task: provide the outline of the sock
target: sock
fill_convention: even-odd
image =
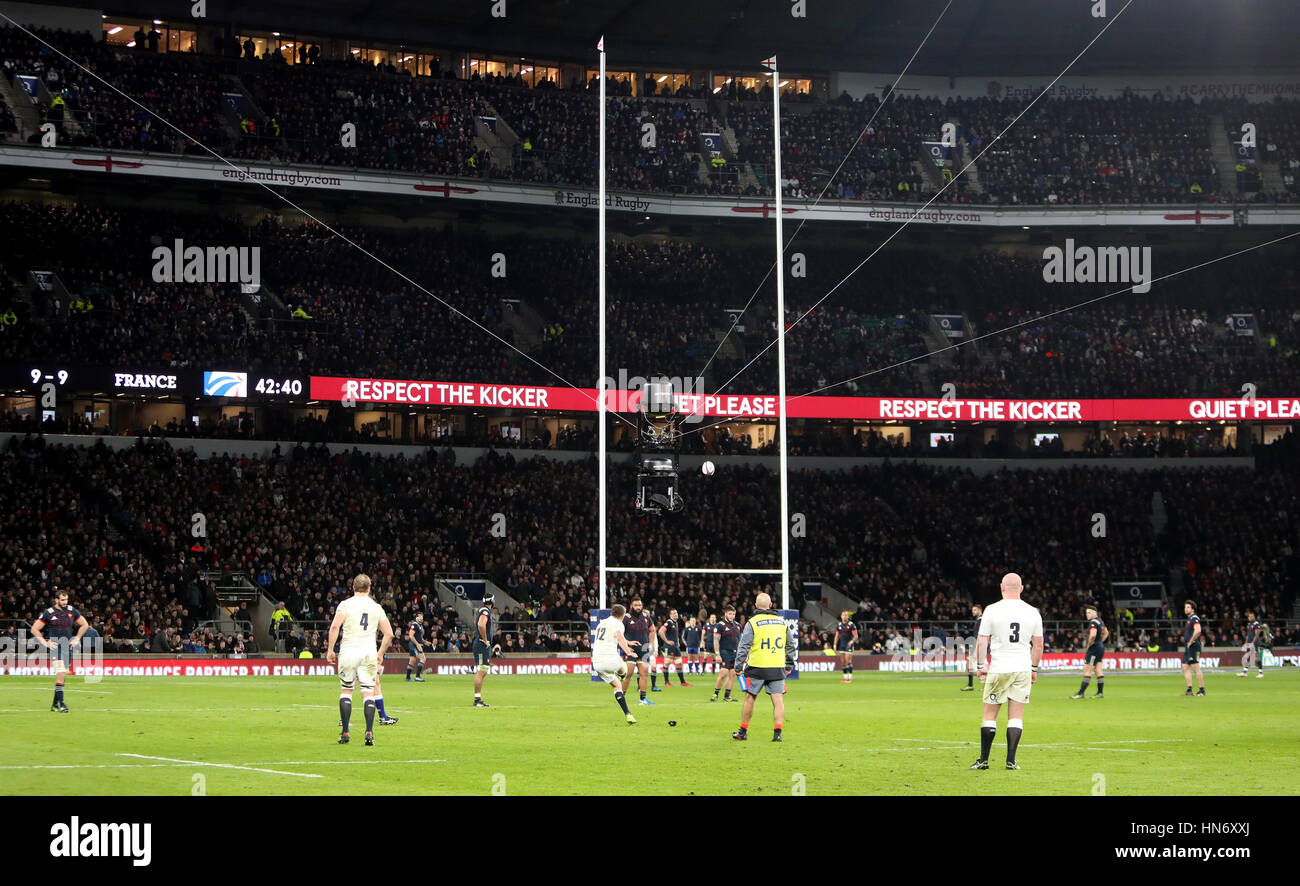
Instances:
[[[852,665],[846,666],[846,672],[850,680],[852,679],[853,671],[854,669]]]
[[[408,665],[406,669],[406,677],[409,681],[412,675],[412,668]]]
[[[423,663],[417,663],[416,670],[416,676],[418,677],[422,676],[424,665]]]
[[[743,733],[747,732],[748,727],[748,723],[744,722],[740,723],[739,732]]]
[[[481,692],[475,692],[474,696],[475,700],[481,700]]]
[[[720,690],[720,687],[715,687],[714,691],[714,695],[715,699],[719,694]]]
[[[639,693],[640,700],[645,700],[647,695],[646,691],[642,690]]]
[[[724,698],[728,698],[728,700],[731,696],[731,691],[732,690],[728,689],[724,691]]]
[[[1092,678],[1086,677],[1082,680],[1079,692],[1080,696],[1081,695],[1085,694],[1091,679]]]
[[[1014,763],[1018,744],[1023,730],[1023,721],[1019,719],[1009,719],[1007,730],[1007,763]]]
[[[650,679],[652,689],[655,688],[657,681],[657,674],[652,673]]]
[[[614,693],[614,697],[625,715],[630,713],[626,701],[624,692],[620,691]]]
[[[774,723],[774,737],[780,736],[782,732],[783,728],[783,723]]]
[[[687,681],[685,679],[686,673],[685,666],[678,674],[679,678],[679,682],[683,685],[685,685]]]
[[[968,686],[973,688],[973,684],[974,676],[973,674],[968,673]]]
[[[364,713],[367,732],[372,732],[373,728],[376,711],[376,705],[373,698],[366,698],[364,704]]]
[[[1097,683],[1097,695],[1103,694],[1104,688],[1104,677],[1099,677]]]
[[[62,704],[64,700],[64,684],[57,684],[54,691],[54,704]]]
[[[376,695],[374,698],[375,705],[378,713],[381,719],[387,719],[383,697],[382,695]]]
[[[987,761],[989,756],[996,732],[996,721],[983,721],[980,732],[981,748],[980,761]]]
[[[342,724],[342,732],[346,733],[349,729],[349,724],[352,708],[351,696],[340,696],[339,702],[340,716]]]

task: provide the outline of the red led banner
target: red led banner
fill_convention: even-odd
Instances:
[[[1149,421],[1287,421],[1300,420],[1300,398],[1134,399],[953,399],[808,396],[788,397],[787,413],[790,418],[978,422]],[[596,390],[561,387],[311,376],[310,397],[317,400],[412,405],[437,405],[578,412],[596,411]],[[773,395],[716,394],[676,394],[674,400],[680,412],[717,417],[747,417],[776,419],[778,399]],[[611,391],[608,398],[614,412],[636,412],[642,394],[637,391]]]

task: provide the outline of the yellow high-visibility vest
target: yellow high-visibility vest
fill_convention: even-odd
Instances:
[[[788,633],[788,627],[784,617],[777,613],[771,611],[756,613],[749,623],[753,631],[754,639],[746,663],[746,667],[765,668],[784,668],[786,661],[786,644]]]

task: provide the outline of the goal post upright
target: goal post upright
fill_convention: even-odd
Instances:
[[[788,471],[789,438],[787,431],[784,278],[783,197],[781,162],[780,97],[780,77],[775,55],[763,63],[771,72],[773,97],[774,147],[774,182],[775,204],[777,344],[778,376],[778,442],[779,468],[782,608],[788,610],[790,606]]]
[[[598,453],[598,483],[599,609],[607,608],[607,456],[606,315],[606,57],[603,34],[597,45],[599,59],[598,140],[598,367],[597,391]]]

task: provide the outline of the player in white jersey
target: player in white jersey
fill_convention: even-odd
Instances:
[[[393,639],[393,630],[384,610],[370,595],[371,579],[361,573],[352,581],[353,596],[338,605],[329,630],[327,662],[333,663],[336,659],[334,649],[336,640],[340,641],[337,657],[341,689],[339,701],[341,725],[340,743],[348,743],[353,688],[358,681],[362,689],[366,725],[365,745],[374,745],[373,727],[376,710],[374,694],[379,662],[383,659]],[[381,636],[378,652],[375,646],[375,631],[377,627]]]
[[[614,689],[614,697],[622,710],[629,725],[637,722],[629,710],[626,702],[622,680],[628,676],[627,665],[620,652],[631,657],[633,653],[625,638],[623,620],[627,609],[621,604],[615,604],[611,610],[611,615],[597,624],[592,645],[592,672]]]
[[[1023,730],[1023,710],[1030,699],[1031,685],[1036,682],[1038,666],[1043,652],[1043,632],[1041,615],[1038,610],[1021,600],[1023,585],[1019,575],[1009,572],[1001,581],[1002,600],[985,608],[981,617],[975,658],[980,680],[985,683],[980,757],[970,769],[988,770],[988,758],[996,732],[997,718],[1003,701],[1008,703],[1006,770],[1019,770],[1015,752]]]

